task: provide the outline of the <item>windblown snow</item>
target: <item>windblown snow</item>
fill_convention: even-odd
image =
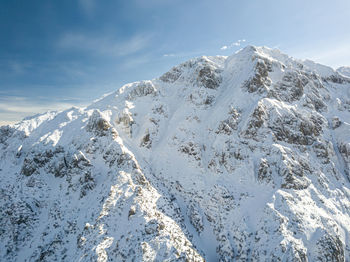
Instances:
[[[0,127],[0,261],[350,261],[350,71],[346,68],[336,70],[310,61],[298,61],[274,49],[249,46],[230,56],[199,57],[178,65],[157,79],[128,84],[95,102],[86,108],[72,108],[62,112],[50,112],[24,120],[17,124]]]

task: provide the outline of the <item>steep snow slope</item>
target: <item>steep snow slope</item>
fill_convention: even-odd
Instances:
[[[350,261],[350,79],[343,73],[310,61],[298,61],[270,48],[249,46],[229,57],[199,57],[175,67],[157,79],[132,83],[82,109],[74,108],[61,112],[50,112],[0,129],[0,174],[1,178],[0,251],[1,261],[88,261],[179,261],[331,261]]]

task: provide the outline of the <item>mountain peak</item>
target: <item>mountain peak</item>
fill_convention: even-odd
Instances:
[[[343,261],[350,256],[350,212],[348,208],[350,204],[350,116],[349,78],[345,76],[347,68],[337,70],[309,61],[296,60],[274,48],[247,46],[229,57],[219,56],[204,56],[192,59],[174,67],[157,79],[140,81],[128,84],[96,101],[86,108],[73,108],[60,112],[50,112],[29,118],[15,125],[0,128],[0,226],[1,260],[8,261],[40,260],[157,261],[247,261],[273,261],[282,258],[298,261]]]

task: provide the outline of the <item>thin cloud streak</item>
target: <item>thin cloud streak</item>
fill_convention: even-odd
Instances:
[[[92,16],[94,13],[96,6],[96,1],[94,0],[79,0],[79,5],[83,11],[87,16]]]
[[[207,55],[208,52],[204,51],[192,51],[190,52],[171,53],[167,53],[162,55],[163,58],[193,58],[197,56],[203,55]]]
[[[151,38],[151,34],[142,34],[136,35],[129,39],[125,41],[120,41],[107,37],[100,37],[92,36],[80,33],[67,33],[61,37],[58,42],[58,47],[63,50],[82,51],[88,52],[93,54],[107,56],[112,56],[117,57],[130,55],[142,50],[147,47],[150,42]]]

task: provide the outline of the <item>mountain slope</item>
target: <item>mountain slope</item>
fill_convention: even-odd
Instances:
[[[1,193],[0,229],[1,260],[12,261],[81,261],[89,260],[106,261],[204,261],[349,261],[350,253],[350,169],[350,79],[345,74],[311,61],[299,61],[270,48],[249,46],[229,57],[202,57],[193,59],[173,68],[158,79],[131,83],[104,97],[84,109],[74,108],[61,112],[50,112],[0,129],[1,157],[0,161]]]
[[[339,68],[338,67],[337,72],[338,72],[343,75],[347,77],[350,77],[350,67],[346,66],[344,66]]]

